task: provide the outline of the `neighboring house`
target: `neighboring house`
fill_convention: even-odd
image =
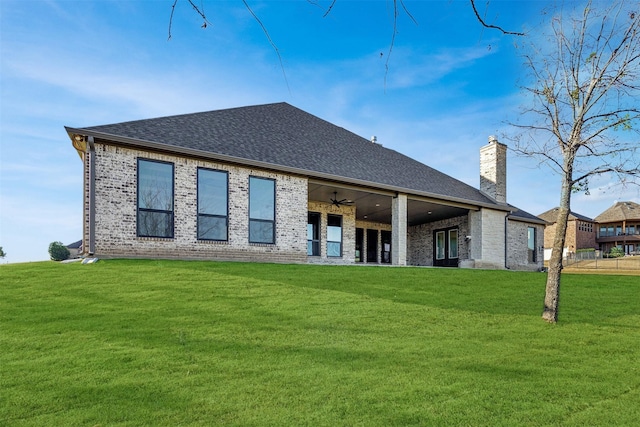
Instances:
[[[565,245],[563,251],[563,257],[570,257],[576,253],[576,251],[583,249],[593,249],[597,248],[596,239],[596,226],[593,219],[571,211],[568,218],[567,227],[565,238]],[[537,216],[547,223],[544,233],[544,259],[545,261],[550,259],[556,231],[556,224],[559,207],[555,207]]]
[[[601,251],[607,253],[614,247],[620,248],[628,255],[640,255],[640,205],[633,202],[627,201],[625,202],[618,202],[603,212],[594,219],[598,226],[597,242]]]
[[[490,138],[490,143],[481,149],[481,182],[479,190],[425,165],[285,103],[277,103],[81,128],[65,128],[84,163],[84,254],[102,257],[144,257],[350,264],[359,263],[428,266],[454,266],[486,268],[541,269],[544,221],[506,204],[506,146]]]
[[[79,240],[66,246],[69,251],[70,255],[70,258],[76,258],[82,255],[82,240]]]

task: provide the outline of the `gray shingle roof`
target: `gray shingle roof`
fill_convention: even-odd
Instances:
[[[545,225],[546,221],[536,216],[525,211],[519,209],[511,205],[508,205],[514,209],[509,215],[509,219],[518,220],[524,222],[532,222]]]
[[[109,135],[136,141],[147,141],[166,145],[168,149],[181,148],[227,156],[237,159],[264,162],[279,167],[306,171],[309,176],[332,175],[339,181],[341,177],[354,180],[422,193],[440,195],[446,199],[460,199],[485,205],[496,204],[475,188],[395,151],[381,146],[286,103],[276,103],[134,121],[77,129],[91,135],[108,139]]]

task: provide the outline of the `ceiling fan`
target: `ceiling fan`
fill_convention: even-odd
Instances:
[[[334,198],[333,198],[329,200],[333,203],[332,204],[338,207],[342,205],[352,205],[354,202],[351,200],[344,198],[346,199],[338,200],[337,197],[337,192],[334,192]]]

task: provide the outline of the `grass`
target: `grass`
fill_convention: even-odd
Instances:
[[[640,288],[637,276],[563,275],[560,324],[550,326],[540,319],[545,277],[542,273],[443,269],[251,264],[203,262],[112,260],[89,265],[46,263],[17,264],[0,267],[0,425],[23,426],[62,425],[68,426],[205,425],[279,426],[288,425],[341,426],[463,425],[467,426],[636,425],[640,415]]]

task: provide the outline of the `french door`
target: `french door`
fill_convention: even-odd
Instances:
[[[457,226],[452,228],[442,229],[434,231],[434,243],[433,245],[434,251],[433,255],[434,257],[433,266],[452,267],[458,267],[458,236],[459,234]]]

